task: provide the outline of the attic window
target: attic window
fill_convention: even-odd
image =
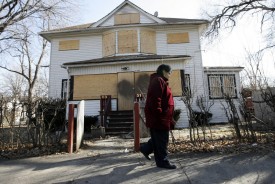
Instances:
[[[132,24],[136,24],[140,23],[140,14],[138,13],[130,13],[126,14],[116,14],[115,17],[115,25],[119,25]]]
[[[59,51],[75,50],[79,50],[79,42],[81,41],[77,40],[61,40],[63,41],[59,41]]]
[[[171,33],[167,34],[167,43],[170,44],[178,44],[183,43],[187,43],[191,42],[189,40],[189,33],[187,32],[183,32],[185,33]]]

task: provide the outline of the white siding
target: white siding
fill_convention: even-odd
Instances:
[[[65,69],[61,68],[61,65],[66,62],[71,62],[92,59],[97,58],[101,58],[102,56],[102,36],[96,35],[98,36],[76,37],[69,38],[63,39],[54,39],[51,43],[51,60],[49,78],[49,97],[58,98],[60,98],[61,92],[61,83],[62,79],[66,79],[68,77],[68,73]],[[80,40],[80,46],[79,50],[75,50],[61,51],[58,50],[60,40],[74,40],[72,39],[79,40]]]
[[[180,119],[178,121],[176,125],[176,128],[185,128],[189,126],[189,120],[188,113],[186,107],[184,103],[181,99],[181,97],[175,97],[174,99],[175,105],[175,109],[181,109]]]
[[[151,19],[147,16],[145,14],[141,13],[140,16],[140,22],[141,24],[150,23],[155,23],[155,21]]]
[[[125,72],[120,68],[125,67],[129,67],[129,71],[128,69],[127,72],[131,72],[148,71],[156,71],[156,67],[165,62],[163,61],[149,61],[151,62],[137,63],[130,63],[126,62],[121,64],[110,64],[103,66],[95,66],[91,67],[87,66],[88,67],[75,68],[71,68],[70,71],[70,75],[78,75],[93,74],[97,74],[112,73]],[[173,60],[167,61],[165,63],[169,64],[174,70],[177,69],[184,69],[184,66],[187,61],[183,60],[185,59],[181,59],[175,60],[177,59]]]
[[[100,107],[100,100],[85,100],[84,115],[87,116],[95,116],[99,115]],[[111,104],[111,109],[112,111],[116,111],[117,109],[117,101],[116,99],[112,99]],[[80,102],[78,101],[68,101],[68,103],[66,104],[77,104]],[[66,112],[68,112],[68,106],[70,105],[67,105],[67,110]],[[76,115],[76,113],[77,109],[75,112],[75,117]],[[68,119],[68,114],[66,116]]]
[[[121,10],[116,13],[120,14],[135,13],[140,13],[140,22],[141,24],[148,23],[152,23],[156,22],[144,14],[140,12],[132,7],[128,5],[127,5],[125,6],[121,9]],[[114,16],[112,16],[110,17],[101,24],[100,27],[113,26],[114,24]]]

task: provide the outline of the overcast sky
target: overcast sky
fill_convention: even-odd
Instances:
[[[232,32],[223,36],[223,37],[212,44],[202,44],[202,53],[204,66],[245,66],[245,49],[252,51],[252,52],[258,50],[262,47],[263,41],[259,27],[255,21],[251,21],[243,20]],[[203,18],[203,11],[213,11],[215,8],[213,3],[218,3],[214,0],[130,0],[135,4],[147,12],[153,14],[158,11],[158,17],[187,18]],[[75,23],[78,24],[95,22],[102,18],[109,13],[123,2],[123,0],[82,0],[80,3],[79,10],[77,14]],[[273,56],[269,54],[265,59],[263,66],[268,76],[275,78],[274,65]],[[255,16],[251,18],[255,20]],[[221,2],[226,2],[225,0]]]

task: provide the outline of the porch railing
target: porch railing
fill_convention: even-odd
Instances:
[[[106,126],[107,118],[108,115],[111,110],[111,95],[101,95],[100,98],[100,108],[101,122],[101,126],[105,127]]]

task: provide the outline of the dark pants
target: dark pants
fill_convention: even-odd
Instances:
[[[155,162],[156,160],[156,165],[160,165],[164,164],[169,161],[168,160],[167,156],[168,156],[167,148],[169,139],[169,132],[168,130],[164,130],[150,129],[151,138],[148,141],[148,142],[142,145],[141,144],[141,148],[146,154],[150,154],[154,152]]]

